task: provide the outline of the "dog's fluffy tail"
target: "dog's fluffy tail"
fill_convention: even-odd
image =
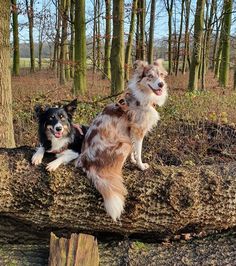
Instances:
[[[121,175],[121,174],[114,173],[114,171],[105,170],[107,171],[98,173],[94,171],[89,171],[88,176],[90,178],[91,178],[96,188],[101,194],[103,197],[104,201],[104,205],[107,212],[112,218],[115,222],[120,216],[124,209],[125,200],[125,196],[127,193],[127,191],[123,183],[123,179]]]

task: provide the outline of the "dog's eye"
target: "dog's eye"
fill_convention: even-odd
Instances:
[[[49,117],[49,120],[52,120],[56,117],[53,115]]]
[[[64,117],[61,113],[59,116],[60,119],[63,119]]]
[[[154,77],[153,74],[149,74],[148,76],[149,78],[153,78]]]

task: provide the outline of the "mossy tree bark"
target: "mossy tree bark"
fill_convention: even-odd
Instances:
[[[154,35],[155,19],[156,4],[156,0],[152,0],[151,2],[151,6],[150,21],[149,39],[148,52],[148,60],[149,64],[153,64],[153,51],[154,39]]]
[[[110,61],[111,47],[111,0],[105,0],[106,8],[106,23],[105,38],[104,57],[104,72],[103,76],[104,80],[106,78],[110,80],[111,78],[111,65]]]
[[[194,41],[192,55],[191,63],[190,67],[189,78],[188,90],[191,92],[197,90],[198,88],[198,81],[199,69],[200,61],[202,36],[203,34],[204,10],[205,0],[197,0],[196,10],[195,14],[194,31]]]
[[[128,81],[129,79],[129,75],[131,59],[132,44],[135,30],[135,19],[137,12],[137,4],[138,0],[133,0],[132,5],[131,18],[129,32],[128,40],[126,45],[125,56],[125,80]]]
[[[29,33],[30,51],[30,70],[31,72],[35,72],[35,62],[34,45],[33,29],[34,25],[34,0],[30,0],[30,4],[28,0],[25,0],[27,12],[28,19],[29,25]]]
[[[3,0],[0,4],[0,31],[1,35],[0,40],[0,147],[15,147],[13,124],[12,107],[12,98],[11,81],[10,50],[10,0]]]
[[[85,14],[85,1],[83,0],[75,0],[75,68],[74,79],[73,92],[75,95],[84,94],[86,91],[86,35]]]
[[[230,51],[230,35],[231,23],[232,11],[232,7],[233,1],[231,0],[224,0],[224,5],[223,10],[224,14],[223,21],[223,26],[221,30],[222,32],[221,36],[222,48],[221,59],[219,77],[219,81],[222,86],[225,87],[228,85],[229,75],[229,71]]]
[[[37,167],[32,166],[30,162],[33,151],[26,148],[0,149],[0,192],[0,214],[24,222],[36,230],[46,230],[63,228],[71,231],[102,232],[119,233],[125,235],[139,234],[144,237],[151,236],[163,237],[186,232],[191,232],[195,233],[203,231],[207,234],[213,230],[220,230],[236,227],[236,207],[235,203],[236,187],[236,162],[220,165],[187,167],[161,166],[152,164],[150,169],[144,172],[138,170],[133,166],[128,164],[124,171],[125,184],[128,190],[125,209],[119,222],[113,222],[105,212],[102,198],[82,173],[73,167],[60,167],[60,171],[50,174],[45,171],[45,165]],[[48,162],[50,158],[45,158],[44,162]]]
[[[18,9],[17,0],[11,0],[12,8],[12,20],[13,26],[12,24],[13,32],[13,74],[16,76],[18,76],[20,71],[20,57],[19,44],[18,21]]]
[[[113,32],[112,41],[111,56],[110,60],[111,64],[111,82],[112,80],[111,89],[111,94],[113,95],[122,92],[124,89],[124,0],[113,0]]]

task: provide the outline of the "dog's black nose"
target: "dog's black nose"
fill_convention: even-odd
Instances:
[[[164,83],[163,82],[159,82],[158,85],[161,89],[164,85]]]
[[[63,129],[62,128],[61,126],[58,126],[54,129],[57,129],[55,130],[59,132]]]

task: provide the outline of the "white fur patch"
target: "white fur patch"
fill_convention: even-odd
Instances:
[[[68,138],[56,138],[54,135],[51,140],[51,150],[48,151],[48,152],[56,150],[56,151],[61,149],[63,147],[69,143],[70,139]]]
[[[41,164],[43,157],[44,157],[45,149],[43,146],[41,146],[37,148],[36,152],[33,156],[31,160],[33,165],[37,165]]]
[[[79,155],[78,153],[73,151],[73,150],[68,149],[61,153],[56,155],[57,157],[57,159],[51,162],[47,165],[46,169],[51,172],[51,171],[55,171],[61,164],[65,164],[64,165],[77,158]]]
[[[104,200],[104,205],[107,212],[112,218],[115,221],[120,218],[121,215],[124,209],[124,200],[123,200],[116,194],[113,195],[113,196],[109,198]]]

